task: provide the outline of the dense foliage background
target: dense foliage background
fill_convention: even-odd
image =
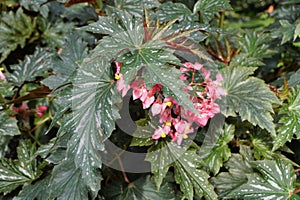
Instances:
[[[300,0],[246,0],[242,1],[216,0],[177,0],[172,1],[138,0],[34,0],[1,0],[0,6],[0,199],[180,199],[299,199],[300,143]],[[150,171],[127,170],[125,160],[120,159],[125,152],[134,152],[138,155],[144,155]],[[215,103],[216,109],[209,112],[208,122],[195,126],[197,120],[195,103],[205,105]],[[155,109],[169,110],[172,123],[162,126],[162,115],[158,118],[152,115]],[[134,121],[132,134],[124,131],[121,120],[128,122],[129,117]],[[113,160],[106,160],[108,149],[107,142],[113,143],[119,148],[113,148]],[[179,123],[184,124],[180,117],[187,119],[184,135],[177,135]],[[217,98],[210,97],[209,86],[213,87],[222,94]],[[170,126],[170,133],[155,135],[160,127]],[[125,94],[128,84],[134,91],[147,94],[149,99],[135,93],[131,99],[132,89]],[[126,116],[121,110],[130,109]],[[179,79],[183,69],[185,78]],[[135,86],[137,78],[142,84]],[[208,95],[201,98],[199,93]]]

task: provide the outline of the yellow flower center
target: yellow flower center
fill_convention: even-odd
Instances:
[[[187,139],[188,137],[188,135],[184,134],[183,137],[183,139]]]
[[[171,126],[171,122],[167,121],[169,122],[166,122],[166,126]]]
[[[190,130],[190,126],[186,126],[185,129],[186,130]]]
[[[166,104],[166,106],[170,107],[172,104],[172,102],[168,101]]]
[[[1,66],[0,71],[4,71],[4,68],[2,67]]]
[[[166,137],[166,134],[165,133],[161,133],[161,137],[164,138]]]
[[[115,74],[115,79],[118,80],[122,77],[121,76],[120,74]]]

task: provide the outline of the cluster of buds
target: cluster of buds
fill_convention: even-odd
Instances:
[[[179,145],[182,143],[183,139],[187,139],[189,134],[194,133],[194,128],[203,127],[207,124],[208,120],[216,114],[220,112],[220,106],[214,102],[216,99],[220,99],[222,95],[227,94],[221,86],[222,77],[219,73],[214,81],[210,78],[211,72],[204,69],[203,65],[196,63],[194,64],[190,63],[186,63],[179,69],[183,72],[180,78],[184,81],[188,81],[189,83],[184,89],[188,94],[195,88],[201,88],[201,90],[197,90],[193,92],[194,96],[191,95],[190,98],[194,106],[198,113],[185,109],[183,105],[179,105],[177,101],[170,96],[166,97],[163,94],[161,84],[157,84],[148,89],[143,80],[139,79],[129,85],[125,85],[122,73],[121,75],[120,70],[122,63],[116,62],[117,69],[115,75],[117,89],[124,97],[130,88],[133,92],[133,99],[140,99],[143,105],[143,109],[151,108],[150,109],[153,116],[159,115],[159,122],[162,124],[153,132],[152,139],[157,140],[161,138],[165,138],[168,136]],[[197,72],[203,73],[203,82],[199,83],[195,81],[195,73]]]
[[[27,121],[29,121],[29,116],[33,114],[40,118],[42,118],[45,112],[47,111],[48,107],[44,105],[37,105],[35,109],[29,109],[28,105],[24,100],[21,105],[17,107],[15,106],[11,107],[13,108],[11,109],[17,113],[12,115],[15,116],[18,114],[18,116],[20,116],[22,120]]]

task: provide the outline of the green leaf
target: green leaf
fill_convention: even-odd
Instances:
[[[291,24],[290,24],[288,20],[279,20],[279,22],[281,26],[279,30],[278,31],[282,34],[282,38],[281,45],[291,40],[294,36],[294,31],[291,30],[295,30],[295,25]]]
[[[50,176],[48,176],[44,178],[31,185],[25,185],[17,196],[12,199],[14,200],[23,200],[42,199],[49,199],[50,192],[49,187],[50,180]]]
[[[61,47],[59,48],[64,48],[63,44],[64,44],[65,39],[68,37],[70,32],[75,32],[73,23],[64,23],[60,21],[52,22],[48,20],[46,19],[48,18],[43,18],[39,17],[37,21],[38,27],[38,31],[42,33],[40,37],[42,43],[50,47],[56,48]]]
[[[300,86],[295,86],[290,93],[288,98],[288,102],[282,106],[279,112],[279,114],[283,115],[284,116],[280,119],[279,123],[282,124],[277,131],[278,133],[275,139],[274,138],[275,142],[273,147],[273,151],[284,145],[287,141],[291,141],[292,138],[295,134],[299,140],[300,136]]]
[[[155,185],[151,179],[150,176],[144,176],[140,178],[128,184],[129,183],[119,182],[115,182],[106,186],[103,190],[104,195],[106,199],[115,200],[152,200],[156,199],[171,200],[175,199],[175,194],[176,192],[174,187],[169,183],[165,182],[162,186],[160,190],[156,189]]]
[[[289,86],[294,87],[295,87],[295,86],[300,84],[300,69],[299,69],[294,73],[293,73],[288,81],[289,85]]]
[[[194,190],[199,197],[205,196],[206,199],[213,199],[217,198],[217,197],[212,186],[208,181],[209,175],[203,170],[199,168],[205,164],[196,152],[196,150],[188,149],[190,144],[186,143],[179,147],[176,143],[172,142],[161,141],[157,144],[149,149],[146,158],[151,164],[151,170],[154,175],[156,186],[159,188],[168,171],[169,167],[173,166],[175,170],[175,177],[176,183],[180,184],[180,188],[184,195],[188,199],[193,199],[194,195]]]
[[[270,45],[269,46],[267,42],[271,42],[272,38],[270,34],[263,33],[259,33],[255,31],[246,31],[246,32],[244,36],[239,42],[240,46],[242,49],[240,54],[234,57],[231,63],[229,64],[232,66],[250,66],[252,67],[265,65],[262,61],[264,58],[268,58],[272,56],[275,52],[274,50],[271,50]]]
[[[70,34],[68,38],[64,43],[64,47],[61,54],[56,57],[54,57],[52,63],[53,69],[52,73],[55,75],[50,76],[41,82],[45,85],[51,89],[57,88],[58,87],[66,82],[78,67],[78,65],[87,55],[87,50],[86,43],[82,41],[82,40],[78,35],[74,34]]]
[[[26,81],[34,81],[36,77],[41,76],[45,76],[47,71],[50,67],[49,59],[52,55],[52,54],[43,49],[38,48],[34,53],[34,54],[30,56],[26,56],[24,61],[19,64],[11,66],[11,68],[15,71],[8,76],[8,80],[12,82],[17,86],[19,87]]]
[[[9,149],[9,145],[8,147],[10,141],[12,138],[12,136],[4,136],[3,134],[0,138],[0,157],[3,158],[5,156]]]
[[[168,143],[169,150],[173,160],[174,160],[173,164],[172,164],[175,170],[175,179],[178,184],[180,184],[180,188],[184,195],[187,199],[192,200],[194,195],[194,190],[200,198],[203,196],[207,199],[217,199],[217,196],[212,185],[208,182],[209,175],[205,171],[200,169],[202,161],[200,157],[197,155],[195,150],[188,150],[186,151],[181,147],[174,143]]]
[[[209,21],[213,19],[214,15],[219,12],[223,9],[229,10],[232,9],[230,5],[228,0],[217,0],[213,1],[209,0],[198,0],[194,6],[194,8],[193,12],[195,13],[200,12],[200,14],[204,23],[209,23]]]
[[[19,46],[19,44],[22,49],[25,46],[26,42],[26,40],[30,38],[34,30],[36,25],[35,18],[33,19],[30,17],[24,14],[22,8],[19,8],[15,14],[13,11],[7,12],[9,13],[4,13],[1,15],[0,24],[0,55],[1,53],[0,59],[0,63],[7,58],[7,56]]]
[[[1,104],[6,102],[7,101],[6,97],[10,97],[13,96],[14,92],[14,89],[13,84],[9,83],[10,82],[0,80],[0,109],[2,108]]]
[[[143,15],[143,10],[146,9],[150,10],[151,9],[159,6],[160,5],[159,1],[155,0],[125,0],[127,1],[121,0],[114,0],[115,7],[118,9],[124,10],[135,16],[140,17],[144,16]]]
[[[183,4],[182,3],[178,3],[166,2],[160,6],[158,12],[157,10],[157,15],[158,19],[162,22],[165,22],[173,20],[177,18],[180,20],[187,20],[191,22],[192,14],[193,14],[192,11]]]
[[[247,182],[247,178],[246,174],[250,174],[254,172],[251,166],[250,161],[253,161],[253,158],[251,154],[251,150],[250,147],[245,146],[241,145],[240,148],[240,153],[238,154],[236,153],[231,155],[230,159],[224,164],[226,168],[227,168],[229,172],[222,172],[215,177],[212,178],[212,181],[217,190],[219,197],[223,197],[225,196],[233,190],[237,188],[243,184]]]
[[[58,200],[73,199],[84,200],[88,199],[88,189],[83,180],[83,176],[80,169],[76,167],[74,163],[71,159],[68,159],[56,166],[55,166],[52,172],[52,177],[50,183],[50,193],[51,199],[57,198]],[[100,179],[101,181],[101,177],[97,177]]]
[[[169,155],[169,151],[165,142],[159,142],[159,143],[150,147],[146,156],[145,160],[150,162],[151,164],[151,171],[154,175],[154,179],[156,184],[156,186],[159,190],[161,185],[163,181],[163,180],[166,176],[169,168],[172,162],[173,161],[171,156]]]
[[[228,144],[234,137],[234,135],[235,129],[233,125],[227,125],[227,123],[223,129],[212,130],[215,132],[211,133],[211,132],[206,133],[205,139],[198,153],[203,160],[204,158],[204,160],[209,168],[210,171],[215,175],[218,173],[223,164],[223,162],[227,161],[231,155],[231,151],[228,146]]]
[[[37,161],[34,156],[35,150],[35,146],[28,141],[21,140],[19,145],[17,149],[18,156],[18,160],[14,161],[9,159],[3,158],[0,161],[0,192],[4,192],[5,195],[10,192],[20,186],[26,183],[30,183],[41,175],[41,171],[40,171],[38,166]]]
[[[48,1],[46,0],[38,0],[32,1],[24,0],[20,0],[20,5],[26,9],[32,11],[36,12],[40,12],[42,15],[42,16],[46,18],[48,15],[49,9],[47,5],[45,3]]]
[[[226,91],[226,96],[223,96],[221,102],[221,111],[226,117],[231,116],[237,116],[238,113],[242,120],[247,120],[254,125],[258,125],[262,128],[268,130],[270,133],[275,134],[275,127],[271,113],[273,113],[272,104],[273,103],[279,104],[280,103],[276,96],[267,86],[262,80],[254,77],[249,77],[255,70],[257,68],[249,67],[227,67],[221,71],[222,76],[225,80],[222,82],[222,86]]]
[[[67,124],[61,127],[63,129],[67,129],[72,130],[73,135],[68,144],[68,150],[69,154],[75,156],[74,160],[76,167],[79,167],[84,175],[83,178],[84,182],[88,185],[90,190],[96,194],[100,188],[100,180],[97,174],[97,170],[101,167],[102,163],[100,156],[99,151],[104,149],[104,142],[111,134],[115,127],[115,120],[120,118],[117,107],[115,104],[120,102],[121,100],[115,88],[115,85],[111,79],[110,69],[110,65],[105,58],[100,57],[99,60],[88,58],[81,64],[73,81],[73,90],[71,99],[72,103],[72,118]]]
[[[296,26],[294,33],[293,41],[294,39],[294,41],[298,38],[296,37],[300,37],[300,21],[299,21]]]
[[[0,114],[0,137],[5,136],[11,136],[20,135],[20,132],[17,125],[17,121],[16,118],[10,116],[7,112],[1,111]]]
[[[273,140],[273,139],[269,134],[267,131],[259,129],[260,130],[255,130],[250,133],[251,143],[252,148],[253,146],[253,152],[254,158],[258,159],[256,160],[265,159],[273,159],[273,157],[271,157],[275,154],[271,151]]]
[[[253,174],[247,174],[248,182],[237,189],[233,191],[225,197],[232,198],[255,199],[287,199],[291,197],[295,188],[293,186],[296,180],[296,176],[292,165],[286,163],[281,160],[264,160],[252,162],[254,166],[261,174],[261,175],[255,173]]]

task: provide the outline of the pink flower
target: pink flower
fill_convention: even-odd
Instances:
[[[165,126],[165,125],[161,127],[159,127],[157,128],[152,136],[152,139],[157,140],[161,138],[165,138],[167,134],[168,135],[171,131],[171,128],[169,126]]]
[[[128,84],[126,87],[125,82],[122,75],[121,76],[119,79],[118,81],[117,79],[116,86],[117,89],[120,93],[121,91],[121,96],[124,97],[127,93],[130,88],[130,87]]]
[[[13,106],[12,109],[14,111],[19,115],[17,116],[21,116],[24,121],[29,121],[29,119],[30,111],[28,106],[26,102],[24,101],[23,101],[21,106],[17,107]],[[12,116],[16,116],[14,113]]]
[[[48,107],[44,105],[39,105],[37,106],[35,112],[36,110],[36,114],[39,118],[43,117],[45,111],[47,111]]]
[[[158,86],[160,85],[156,86],[156,84],[148,93],[146,86],[142,80],[137,80],[131,84],[131,88],[133,89],[133,100],[138,99],[139,99],[142,101],[143,107],[144,109],[149,108],[154,101],[155,99],[154,95],[156,91],[157,90],[162,87]]]
[[[197,62],[195,64],[189,63],[191,62],[187,62],[183,64],[185,65],[184,66],[187,68],[180,68],[181,71],[185,72],[199,70],[203,68],[203,64],[202,66],[201,64]]]
[[[3,74],[1,70],[0,71],[0,80],[6,80],[6,78],[4,74]]]

